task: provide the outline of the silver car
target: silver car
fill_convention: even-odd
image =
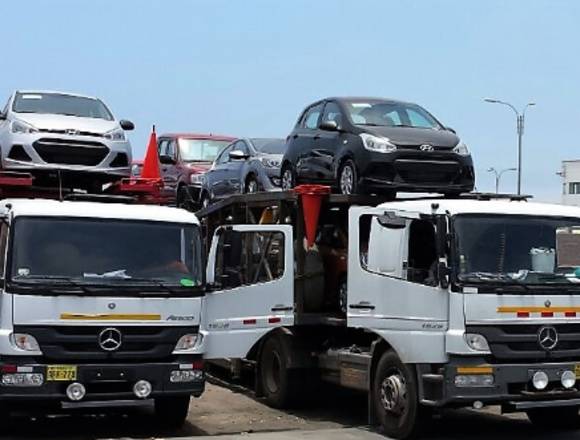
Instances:
[[[135,128],[132,122],[124,120],[117,121],[105,104],[97,98],[67,93],[43,91],[16,91],[10,98],[6,106],[0,115],[0,131],[1,167],[3,171],[19,171],[32,173],[35,178],[35,184],[41,185],[62,184],[69,187],[98,191],[103,185],[129,176],[132,159],[131,145],[124,132]]]

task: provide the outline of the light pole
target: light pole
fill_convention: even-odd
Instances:
[[[493,172],[495,176],[495,191],[497,195],[499,192],[499,188],[500,180],[502,176],[505,172],[512,171],[517,171],[517,169],[515,168],[507,168],[502,170],[498,172],[494,167],[490,167],[487,171],[489,172]]]
[[[516,126],[518,138],[518,164],[517,169],[518,173],[517,184],[517,194],[520,195],[521,193],[521,185],[522,163],[522,140],[524,129],[525,114],[528,107],[536,105],[535,102],[530,102],[524,106],[521,115],[513,105],[507,102],[496,99],[488,98],[484,98],[485,102],[505,105],[512,109],[516,115],[517,119],[517,126]]]

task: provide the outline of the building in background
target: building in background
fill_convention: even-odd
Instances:
[[[566,205],[580,206],[580,160],[567,160],[562,162],[562,170],[558,173],[563,179],[562,203]]]

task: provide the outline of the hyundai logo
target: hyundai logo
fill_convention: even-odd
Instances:
[[[539,329],[538,334],[538,343],[540,347],[546,351],[550,351],[555,348],[558,342],[558,335],[557,331],[554,327],[550,326],[544,326]]]
[[[101,348],[105,351],[111,352],[116,350],[120,348],[122,341],[122,337],[121,333],[118,329],[114,328],[105,328],[98,336],[98,343]]]
[[[429,152],[434,150],[433,146],[428,144],[424,144],[420,146],[420,150],[425,152]]]

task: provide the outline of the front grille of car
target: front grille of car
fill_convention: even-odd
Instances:
[[[545,325],[532,324],[528,325],[508,325],[486,326],[468,326],[465,332],[482,334],[487,340],[494,360],[501,362],[551,361],[577,361],[580,357],[580,324],[556,324],[552,325],[558,333],[558,342],[552,350],[546,351],[539,345],[538,332]]]
[[[61,134],[67,134],[77,136],[103,137],[104,137],[104,133],[100,133],[85,131],[69,130],[61,129],[39,129],[38,131],[42,133]]]
[[[421,159],[415,158],[402,158],[395,160],[394,164],[396,172],[402,181],[406,183],[432,183],[453,184],[460,176],[461,167],[459,163],[453,160],[430,157],[429,159],[425,158]]]
[[[56,164],[93,166],[98,165],[109,154],[109,148],[100,142],[54,138],[41,138],[33,143],[33,147],[45,163]]]
[[[29,334],[35,337],[39,344],[45,361],[54,362],[76,362],[97,363],[101,362],[118,363],[143,359],[152,362],[173,360],[172,353],[178,340],[185,334],[198,334],[198,327],[127,326],[111,326],[15,326],[14,332]],[[115,328],[121,333],[121,345],[116,351],[105,351],[99,345],[99,335],[107,328]]]

